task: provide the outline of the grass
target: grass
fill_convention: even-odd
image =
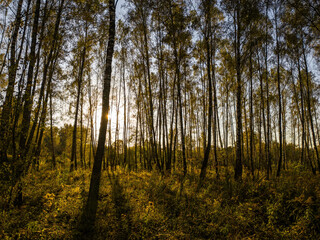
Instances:
[[[249,177],[245,177],[241,183],[235,182],[229,173],[232,169],[221,168],[220,179],[216,179],[214,173],[209,172],[203,188],[196,193],[198,173],[187,175],[181,188],[181,176],[178,172],[164,178],[155,172],[127,172],[122,169],[112,172],[105,171],[102,176],[96,226],[96,234],[95,239],[320,239],[320,193],[319,176],[314,176],[308,172],[300,172],[294,168],[290,171],[285,171],[280,178],[267,181],[263,179],[252,181]],[[44,168],[38,172],[31,172],[23,179],[24,197],[24,204],[19,209],[12,206],[0,209],[0,239],[71,239],[78,234],[77,227],[84,202],[88,193],[90,174],[89,170],[80,170],[70,173],[66,170],[52,170]],[[7,194],[0,195],[0,206],[4,206]]]

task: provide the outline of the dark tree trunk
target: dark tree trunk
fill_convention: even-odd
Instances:
[[[237,88],[236,97],[237,101],[236,106],[236,153],[235,176],[235,179],[238,181],[242,179],[242,145],[241,141],[242,137],[242,107],[241,94],[242,90],[241,71],[241,66],[240,43],[240,30],[241,32],[240,23],[240,3],[238,0],[236,8],[236,19],[235,46],[236,65],[237,81]]]
[[[26,154],[28,154],[29,149],[32,142],[35,130],[37,125],[41,107],[41,103],[44,96],[46,83],[48,78],[47,79],[47,74],[50,68],[50,66],[54,60],[54,52],[57,51],[58,45],[58,36],[62,13],[64,4],[64,0],[62,0],[60,4],[56,19],[52,42],[50,50],[46,63],[44,64],[43,77],[40,90],[37,107],[35,111],[35,115],[32,127],[31,128],[27,142],[25,149]],[[43,20],[44,22],[46,18],[46,14],[44,14]],[[45,5],[45,11],[46,13],[46,9],[47,5]],[[43,22],[42,27],[45,26]],[[43,33],[42,31],[41,36]]]
[[[309,118],[311,129],[313,142],[315,153],[316,151],[316,158],[318,166],[318,170],[320,173],[320,163],[319,154],[317,146],[317,140],[314,127],[312,112],[311,105],[311,96],[310,82],[308,70],[308,67],[306,55],[304,45],[303,47],[303,54],[305,66],[306,74],[307,93],[307,102]]]
[[[98,204],[99,187],[100,187],[101,170],[102,160],[104,155],[106,135],[107,125],[107,116],[109,108],[109,99],[111,78],[112,66],[112,61],[114,49],[115,33],[115,4],[113,0],[109,0],[109,30],[107,52],[105,69],[104,74],[104,83],[102,103],[102,110],[98,144],[93,166],[92,174],[91,176],[89,193],[88,197],[82,216],[82,222],[83,232],[87,232],[92,229],[95,223],[96,215]]]
[[[208,138],[207,145],[205,149],[203,162],[202,163],[199,182],[198,189],[200,188],[203,183],[204,178],[205,179],[209,158],[211,147],[211,129],[213,113],[213,97],[211,73],[211,52],[209,39],[211,38],[211,14],[210,7],[211,1],[207,2],[208,6],[203,6],[206,10],[205,14],[206,22],[205,36],[204,37],[206,49],[206,56],[207,71],[209,95],[209,103],[208,124]],[[214,143],[216,143],[216,136],[214,133]],[[214,124],[214,132],[216,132],[216,127]],[[216,119],[216,116],[213,117]],[[215,120],[214,123],[215,125]]]
[[[79,78],[77,79],[78,85],[77,93],[76,108],[74,124],[73,130],[72,141],[71,163],[70,167],[70,171],[77,170],[77,155],[76,151],[77,141],[77,128],[78,116],[79,112],[80,98],[82,89],[83,74],[86,57],[86,46],[84,46],[81,57],[81,63],[79,73]],[[82,149],[79,150],[82,151]]]
[[[268,69],[268,26],[267,21],[266,19],[265,40],[265,66],[266,86],[266,95],[267,115],[266,134],[266,144],[265,142],[266,148],[266,156],[267,170],[267,174],[266,179],[269,180],[271,170],[271,160],[270,145],[271,139],[270,134],[271,136],[270,129],[270,112],[269,93],[269,88]],[[266,16],[268,16],[268,3],[267,1],[266,12]]]
[[[156,165],[159,171],[162,172],[162,170],[159,159],[157,151],[156,134],[155,135],[154,118],[153,120],[154,115],[153,108],[154,108],[153,103],[152,91],[151,82],[150,63],[149,50],[149,46],[147,36],[147,30],[145,24],[145,19],[143,19],[143,28],[144,42],[144,46],[146,62],[147,74],[147,78],[148,82],[146,84],[147,90],[148,88],[149,115],[149,119],[150,123],[148,124],[149,126],[150,136],[150,140],[152,152],[152,159],[156,161]]]
[[[253,105],[253,73],[252,54],[252,47],[250,43],[250,48],[249,67],[249,71],[250,77],[249,75],[250,81],[250,124],[250,157],[251,171],[252,177],[254,180],[254,162],[253,158],[254,148],[254,124]]]
[[[28,71],[27,80],[27,85],[25,90],[25,94],[23,98],[24,106],[22,124],[21,128],[24,130],[21,132],[19,145],[20,151],[22,154],[22,158],[25,158],[27,153],[25,147],[28,131],[30,126],[31,112],[33,103],[33,99],[31,93],[32,86],[33,80],[33,76],[34,68],[36,60],[36,46],[38,30],[38,26],[40,11],[40,5],[41,1],[37,0],[35,9],[33,25],[32,32],[32,39],[30,53],[29,57],[30,57],[29,67]]]
[[[51,145],[52,161],[52,165],[55,170],[56,167],[55,150],[54,142],[53,131],[53,113],[52,96],[52,89],[50,92],[50,135]]]
[[[84,166],[84,162],[83,155],[84,157],[83,151],[83,147],[84,149],[83,144],[83,93],[81,93],[80,102],[81,102],[80,105],[80,161],[82,169]]]
[[[282,107],[281,92],[281,88],[280,69],[280,52],[279,39],[278,18],[278,14],[276,14],[275,24],[276,36],[276,42],[277,62],[277,77],[278,91],[279,117],[278,128],[279,126],[279,156],[278,167],[276,176],[279,177],[280,175],[281,168],[283,159],[282,138]]]
[[[6,151],[7,152],[8,143],[7,139],[10,132],[9,122],[12,108],[12,101],[14,89],[16,74],[17,70],[16,51],[16,47],[19,30],[22,16],[21,15],[23,0],[19,0],[17,8],[17,12],[16,14],[14,27],[11,39],[10,58],[9,62],[9,66],[8,73],[9,71],[8,79],[8,83],[6,91],[6,95],[4,103],[2,107],[1,119],[0,126],[0,161],[3,161],[7,159]]]
[[[41,151],[41,147],[43,135],[45,128],[45,123],[47,115],[47,109],[48,101],[51,90],[52,84],[53,74],[55,70],[56,62],[57,62],[58,54],[59,50],[57,48],[57,52],[55,53],[54,60],[51,65],[48,77],[48,81],[45,98],[44,99],[42,109],[38,126],[38,130],[36,139],[36,143],[34,156],[36,160],[37,163],[39,163],[39,158]],[[26,164],[30,164],[30,160],[29,162]],[[36,166],[39,167],[39,166],[40,165]],[[25,168],[28,169],[28,168],[29,167]]]

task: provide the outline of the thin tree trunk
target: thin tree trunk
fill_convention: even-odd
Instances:
[[[236,158],[235,175],[235,179],[238,181],[242,179],[242,149],[241,145],[242,133],[242,103],[241,99],[242,93],[241,95],[242,90],[241,69],[240,70],[241,66],[240,43],[240,34],[241,30],[240,25],[240,3],[241,2],[237,1],[236,12],[236,21],[235,25],[236,29],[235,36],[235,52],[236,62],[237,84],[237,91],[236,96],[237,100],[236,107],[237,108],[236,115],[236,130],[237,134],[236,143]]]
[[[32,39],[30,52],[29,59],[30,57],[29,66],[27,80],[27,85],[25,90],[25,94],[23,98],[24,106],[22,122],[22,126],[23,131],[21,131],[20,138],[19,147],[22,154],[22,159],[26,158],[27,153],[27,149],[25,148],[29,127],[30,127],[31,113],[33,102],[33,98],[31,98],[31,91],[33,80],[33,76],[34,68],[36,61],[36,46],[38,30],[38,26],[40,11],[40,7],[41,1],[37,0],[35,9],[33,26],[32,31]]]
[[[307,102],[309,118],[310,123],[311,127],[312,137],[313,141],[314,149],[316,153],[316,157],[318,166],[318,170],[320,173],[320,163],[319,154],[317,146],[317,141],[315,132],[314,128],[312,112],[311,105],[311,96],[310,81],[308,70],[308,67],[305,50],[303,45],[303,54],[305,66],[306,74],[307,92]]]
[[[211,41],[213,41],[212,46],[211,52],[212,58],[211,57],[212,65],[212,69],[211,74],[212,74],[213,94],[213,104],[214,102],[213,108],[214,106],[213,113],[213,146],[215,165],[215,170],[217,179],[219,179],[218,163],[217,144],[217,140],[218,136],[219,136],[221,148],[223,147],[222,144],[220,129],[219,119],[218,114],[217,92],[217,88],[215,72],[215,61],[216,45],[215,47],[216,42],[215,35]]]
[[[162,172],[161,166],[160,163],[157,152],[157,146],[155,133],[153,116],[154,118],[153,107],[153,102],[151,84],[150,62],[149,55],[149,48],[146,29],[144,15],[143,16],[143,28],[144,42],[145,58],[146,62],[147,76],[148,84],[146,84],[148,90],[149,110],[149,118],[150,124],[149,122],[150,128],[150,136],[152,153],[152,157],[156,162],[157,167],[160,172]]]
[[[23,0],[19,0],[17,7],[17,10],[15,20],[14,28],[11,39],[10,58],[9,62],[8,77],[8,83],[6,91],[6,95],[4,103],[2,107],[0,127],[0,157],[1,161],[5,161],[7,158],[8,139],[10,131],[9,121],[10,119],[12,107],[12,101],[14,89],[16,75],[18,62],[16,60],[16,47],[19,31],[22,16],[21,15]]]
[[[207,5],[206,7],[208,7],[208,11],[205,13],[206,17],[206,27],[207,27],[204,38],[205,43],[206,47],[207,63],[207,75],[208,79],[209,99],[209,103],[208,124],[208,139],[207,144],[205,149],[204,158],[202,163],[199,182],[198,189],[201,187],[205,178],[209,159],[209,156],[211,148],[211,128],[213,113],[213,97],[211,73],[211,55],[209,39],[209,38],[211,34],[210,28],[211,30],[211,18],[210,9]],[[217,143],[216,142],[216,134],[214,134],[214,143]],[[215,124],[215,119],[214,121],[214,128],[216,128]],[[216,119],[216,116],[213,118]],[[214,129],[214,133],[216,132]],[[209,2],[208,5],[210,4]]]
[[[266,131],[267,135],[266,140],[266,154],[267,170],[267,174],[266,178],[268,181],[270,177],[271,167],[271,163],[270,144],[271,140],[270,139],[270,113],[269,94],[269,88],[268,69],[268,25],[266,21],[265,38],[265,65],[266,85],[266,95],[267,115],[267,122]],[[266,12],[266,18],[268,15],[268,5],[269,3],[267,1]]]
[[[279,156],[278,167],[276,176],[279,177],[280,175],[281,167],[283,158],[282,139],[282,109],[281,92],[281,88],[280,69],[280,52],[279,39],[278,26],[278,22],[277,13],[276,16],[275,23],[276,37],[276,41],[277,61],[277,74],[278,94],[278,99],[279,109],[278,107],[279,115],[279,120],[278,124],[279,130]]]
[[[51,91],[53,75],[58,57],[59,48],[58,50],[57,48],[54,58],[54,60],[51,65],[50,68],[48,79],[47,89],[46,90],[46,94],[44,98],[40,119],[38,126],[38,131],[36,139],[36,145],[34,148],[34,156],[36,160],[35,160],[38,165],[37,166],[39,169],[39,158],[41,151],[41,147],[43,135],[45,128],[45,124],[47,113],[47,108],[49,95]],[[30,161],[28,161],[27,164],[30,164]],[[27,166],[26,171],[28,168]]]
[[[76,104],[75,118],[74,122],[72,140],[72,146],[71,159],[70,172],[74,171],[72,170],[77,170],[77,149],[76,151],[77,145],[77,129],[78,115],[79,111],[80,97],[82,89],[83,74],[86,57],[86,46],[83,47],[81,58],[81,63],[79,71],[79,77],[77,81],[78,83],[77,95]]]
[[[50,92],[50,137],[51,143],[52,159],[52,163],[54,170],[56,167],[55,150],[54,142],[53,131],[53,113],[52,96],[52,89]]]
[[[250,123],[249,121],[250,127],[250,155],[251,171],[252,177],[254,181],[254,162],[253,158],[254,148],[254,124],[253,105],[253,74],[252,55],[252,47],[250,43],[250,50],[249,65],[250,91]]]
[[[80,100],[81,98],[80,103],[81,101],[80,106],[80,161],[82,169],[84,167],[83,154],[83,93],[81,93]]]
[[[54,60],[55,59],[54,52],[59,48],[58,43],[58,37],[60,22],[64,4],[64,0],[60,1],[59,9],[57,15],[53,37],[49,54],[46,62],[44,66],[43,74],[43,78],[40,90],[38,102],[38,105],[35,111],[35,115],[32,127],[31,128],[27,142],[25,149],[25,150],[27,154],[30,149],[30,145],[31,145],[38,121],[39,116],[41,107],[41,103],[44,96],[46,81],[47,83],[47,74],[49,70],[49,76],[50,74],[50,66]],[[44,15],[44,20],[46,17],[46,15]],[[46,5],[45,7],[45,12],[46,10]],[[40,127],[40,122],[39,125]]]
[[[13,118],[12,133],[12,153],[13,159],[16,159],[17,155],[16,147],[16,132],[19,119],[20,115],[21,115],[22,101],[21,102],[23,88],[25,77],[25,70],[27,66],[27,58],[25,58],[23,66],[24,66],[22,72],[18,85],[18,94],[16,102],[15,111]],[[27,56],[28,50],[28,44],[29,46],[28,42],[25,51],[25,56]]]

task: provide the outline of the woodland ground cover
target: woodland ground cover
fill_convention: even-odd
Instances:
[[[306,171],[301,171],[302,166],[296,165],[285,171],[281,177],[267,181],[261,176],[253,181],[248,173],[241,183],[234,181],[231,169],[220,167],[221,174],[219,179],[210,171],[202,189],[197,192],[198,174],[197,170],[188,174],[181,186],[181,174],[175,173],[170,176],[162,176],[155,172],[142,171],[138,172],[129,172],[120,168],[114,172],[104,171],[102,176],[96,226],[94,239],[320,239],[320,195],[319,176],[314,176]],[[44,165],[40,171],[31,171],[22,179],[25,192],[23,204],[20,208],[6,205],[9,188],[2,185],[0,197],[1,210],[0,215],[0,239],[77,239],[79,235],[78,227],[79,219],[84,202],[88,193],[90,170],[80,170],[70,173],[68,169],[51,170],[48,166]]]

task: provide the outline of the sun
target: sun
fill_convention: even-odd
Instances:
[[[117,111],[115,106],[111,106],[109,110],[108,115],[105,116],[106,119],[108,119],[108,125],[107,130],[109,127],[109,121],[111,121],[111,131],[114,132],[116,128],[117,116]],[[100,127],[101,120],[102,108],[103,107],[99,106],[94,114],[95,124],[94,128],[96,133],[96,136],[98,136]],[[120,127],[122,126],[123,118],[123,109],[121,108],[119,108],[118,119],[118,123]]]

